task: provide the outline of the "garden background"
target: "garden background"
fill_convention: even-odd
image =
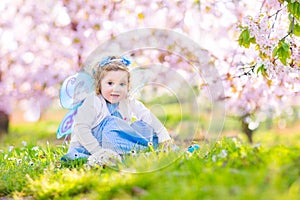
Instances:
[[[32,0],[3,0],[0,4],[0,56],[0,123],[1,132],[0,151],[0,199],[183,199],[300,199],[300,146],[299,99],[300,83],[299,79],[300,57],[299,47],[300,25],[300,2],[296,0],[227,1],[217,0],[195,1],[129,1],[121,0],[101,1],[78,0],[74,1],[62,0],[37,2]],[[64,164],[59,159],[68,149],[63,139],[56,139],[56,131],[67,110],[61,107],[59,100],[59,90],[65,78],[81,70],[90,72],[89,58],[108,41],[118,41],[111,51],[118,49],[130,49],[122,53],[134,61],[133,67],[151,70],[151,76],[146,76],[147,80],[160,84],[143,86],[137,95],[163,122],[182,150],[178,152],[149,152],[145,154],[129,156],[124,164],[115,168],[89,167],[84,160]],[[156,44],[158,40],[166,49],[152,48],[132,49],[134,43]],[[148,30],[150,34],[141,41],[135,41],[140,30]],[[175,41],[167,35],[157,33],[179,34],[183,40]],[[191,144],[198,144],[200,148],[192,152],[187,151]],[[124,32],[127,40],[118,40]],[[201,49],[188,49],[195,44]]]

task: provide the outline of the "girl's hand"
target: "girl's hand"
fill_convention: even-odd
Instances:
[[[116,166],[118,161],[119,163],[121,160],[121,156],[117,153],[109,149],[100,149],[100,150],[93,154],[88,158],[88,165],[93,166],[99,165],[102,166],[108,165],[109,166]]]

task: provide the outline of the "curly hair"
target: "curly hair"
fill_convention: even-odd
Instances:
[[[97,95],[100,95],[101,93],[101,81],[106,74],[110,71],[117,71],[119,70],[124,71],[128,73],[128,86],[130,83],[130,74],[128,69],[126,65],[120,61],[115,61],[108,63],[103,66],[99,66],[98,62],[97,65],[94,67],[95,71],[94,77],[95,81],[95,90]],[[114,59],[119,59],[116,57],[111,57],[112,61]]]

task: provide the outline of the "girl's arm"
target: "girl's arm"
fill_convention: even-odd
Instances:
[[[138,119],[143,121],[149,124],[154,130],[156,132],[160,143],[166,142],[171,140],[171,138],[167,130],[164,126],[159,120],[149,109],[144,106],[144,104],[137,100],[133,99],[128,101],[130,101],[130,103],[129,103],[133,113]]]
[[[97,110],[102,108],[101,107],[101,103],[100,105],[97,104],[97,100],[95,95],[91,95],[86,98],[82,105],[78,108],[78,112],[76,116],[75,117],[74,127],[73,128],[74,132],[74,136],[78,141],[83,146],[92,154],[100,150],[101,148],[100,144],[99,143],[96,138],[92,135],[92,131],[91,131],[96,120],[97,114]],[[100,106],[96,109],[95,105]]]

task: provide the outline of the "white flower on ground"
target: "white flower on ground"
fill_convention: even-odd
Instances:
[[[220,152],[219,157],[223,158],[227,157],[227,154],[228,156],[226,149],[225,151],[224,149]]]
[[[40,147],[36,146],[31,149],[34,151],[38,151],[40,149],[38,148]]]
[[[27,142],[26,141],[22,141],[22,143],[24,147],[27,146]]]
[[[9,153],[10,152],[14,149],[14,146],[9,146],[8,149]]]
[[[212,161],[215,162],[216,162],[216,157],[217,159],[216,155],[213,155],[212,157]]]
[[[21,164],[22,160],[23,159],[17,159],[16,162],[17,165]]]
[[[238,138],[235,137],[233,138],[232,139],[232,140],[234,143],[236,147],[236,148],[240,148],[241,146],[241,142],[236,139]]]
[[[262,145],[260,143],[256,143],[253,147],[256,148],[258,148]]]
[[[132,157],[136,157],[137,155],[136,151],[135,150],[131,150],[130,154],[131,154]]]
[[[241,151],[241,158],[246,158],[247,157],[247,153],[245,151]]]

